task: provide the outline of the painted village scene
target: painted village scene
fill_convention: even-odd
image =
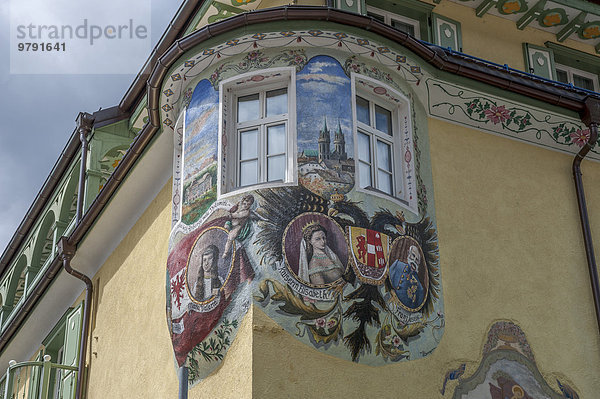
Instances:
[[[197,82],[185,113],[183,148],[181,219],[172,230],[167,269],[167,315],[177,364],[188,366],[191,385],[206,378],[221,362],[234,339],[242,319],[253,303],[294,337],[317,350],[348,360],[376,366],[422,358],[433,352],[442,337],[445,324],[436,228],[432,213],[415,215],[392,202],[354,191],[355,171],[350,72],[343,67],[344,63],[330,56],[319,55],[309,58],[297,51],[293,58],[296,68],[297,134],[297,185],[256,189],[216,199],[219,80],[202,79]],[[251,62],[244,60],[235,66],[239,69]],[[268,55],[261,55],[262,62],[270,63]]]

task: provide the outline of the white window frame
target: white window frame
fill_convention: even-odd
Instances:
[[[411,106],[408,98],[392,88],[378,81],[363,75],[351,73],[353,131],[354,145],[354,157],[356,165],[355,180],[355,190],[393,201],[418,215],[418,202],[416,190],[416,179],[414,167],[414,161],[415,153],[414,149]],[[371,158],[371,182],[377,182],[377,169],[376,138],[391,144],[393,196],[388,194],[373,187],[362,187],[360,180],[360,165],[358,149],[358,138],[359,130],[370,136]],[[356,101],[357,95],[371,102],[369,108],[371,116],[371,124],[375,124],[374,113],[375,104],[391,111],[392,135],[390,136],[382,132],[378,134],[375,128],[358,121]],[[396,103],[383,96],[358,86],[357,80],[368,82],[375,87],[383,87],[389,95],[400,100]],[[405,156],[408,150],[410,157]]]
[[[392,26],[391,20],[393,19],[406,24],[413,26],[415,34],[413,35],[418,39],[420,39],[420,24],[418,20],[413,19],[397,14],[377,8],[367,5],[367,12],[370,13],[376,14],[384,18],[384,23],[388,25]]]
[[[277,187],[289,185],[297,185],[296,160],[297,145],[296,141],[296,110],[295,67],[285,67],[250,72],[222,81],[219,87],[219,124],[217,190],[217,198],[224,197],[255,189]],[[266,131],[269,126],[278,125],[284,122],[286,129],[286,169],[283,181],[266,181],[267,156],[266,151]],[[259,133],[259,146],[258,150],[259,170],[259,183],[245,186],[239,186],[239,146],[240,132],[251,130],[258,127]],[[269,117],[264,116],[266,92],[287,87],[288,105],[288,113]],[[255,120],[237,123],[237,98],[259,93],[259,108],[260,118]],[[252,76],[269,76],[267,80],[255,82],[251,80]],[[281,75],[276,77],[270,77],[274,75]],[[227,144],[224,146],[224,138]]]
[[[555,64],[555,69],[556,71],[560,70],[566,72],[568,76],[568,80],[573,86],[578,87],[579,86],[575,86],[574,81],[573,74],[575,74],[588,79],[592,80],[595,92],[599,91],[598,75],[579,69],[571,67],[561,64]]]

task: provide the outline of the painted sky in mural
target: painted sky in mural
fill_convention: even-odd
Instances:
[[[212,163],[216,162],[217,154],[217,148],[218,135],[215,129],[218,129],[218,93],[210,84],[209,80],[203,80],[198,83],[195,89],[185,117],[185,131],[184,154],[186,166],[184,174],[184,182],[188,181]]]
[[[302,71],[296,75],[297,85],[298,151],[309,150],[317,150],[317,138],[325,117],[327,120],[327,125],[331,133],[332,139],[339,122],[345,137],[347,150],[352,158],[353,141],[352,134],[352,118],[351,105],[349,99],[351,95],[351,87],[350,80],[345,74],[341,66],[334,58],[327,56],[316,56],[310,60]]]

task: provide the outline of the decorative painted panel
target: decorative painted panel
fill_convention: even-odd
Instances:
[[[525,43],[524,47],[526,55],[526,68],[529,72],[541,77],[548,79],[555,79],[554,58],[552,50],[547,48],[537,46]]]
[[[442,47],[451,49],[455,51],[462,51],[462,46],[460,28],[460,23],[437,14],[432,14],[435,43]]]
[[[432,116],[481,130],[517,139],[526,142],[552,149],[572,153],[578,152],[589,138],[590,132],[580,120],[568,118],[562,115],[532,107],[526,107],[518,103],[479,92],[473,91],[448,83],[433,79],[428,79],[426,83],[429,99],[429,110]],[[588,158],[600,161],[600,153],[597,147],[588,154]]]
[[[252,302],[297,339],[318,350],[348,360],[376,366],[425,357],[433,351],[442,337],[444,326],[443,302],[430,168],[422,168],[422,154],[429,152],[424,109],[411,91],[422,73],[419,67],[391,49],[374,44],[342,32],[313,31],[301,33],[287,32],[248,35],[252,39],[238,39],[188,58],[173,71],[163,87],[163,119],[176,120],[175,116],[185,110],[185,124],[182,137],[173,122],[163,124],[175,137],[176,149],[181,142],[181,162],[175,153],[175,173],[181,181],[173,196],[181,195],[181,221],[174,216],[167,270],[169,327],[178,365],[188,367],[192,384],[207,376],[220,363],[235,337],[241,321]],[[295,101],[296,125],[288,139],[296,141],[298,185],[252,187],[217,197],[211,194],[221,175],[218,149],[231,139],[226,123],[236,112],[219,103],[219,82],[246,72],[248,78],[268,82],[268,69],[295,66],[296,97]],[[414,208],[396,198],[357,190],[355,183],[356,126],[354,121],[352,79],[356,79],[362,90],[392,105],[404,100],[410,113],[396,114],[393,135],[410,144],[402,154],[402,177],[414,199]],[[199,69],[192,60],[202,62],[203,54],[218,52],[222,58]],[[278,49],[256,48],[269,37],[288,46]],[[369,60],[384,57],[394,67],[393,71]],[[187,85],[180,85],[176,75],[187,77]],[[236,53],[224,58],[225,53],[235,46]],[[361,82],[352,76],[365,76]],[[223,166],[232,160],[222,159]]]
[[[498,321],[491,326],[487,334],[481,361],[477,364],[462,363],[456,368],[450,370],[446,373],[440,392],[442,396],[449,396],[450,386],[455,385],[453,399],[482,399],[486,398],[495,399],[515,398],[530,399],[545,398],[552,399],[565,398],[578,399],[579,395],[563,375],[543,376],[536,363],[533,352],[524,333],[518,325],[510,321]],[[471,372],[470,376],[466,376],[466,371]]]

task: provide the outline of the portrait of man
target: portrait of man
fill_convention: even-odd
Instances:
[[[389,274],[389,280],[396,297],[404,309],[413,312],[418,311],[423,305],[425,301],[427,293],[427,289],[424,276],[426,275],[425,265],[423,261],[422,253],[417,243],[412,241],[395,242],[392,249],[392,254],[400,255],[393,261],[390,267]]]

